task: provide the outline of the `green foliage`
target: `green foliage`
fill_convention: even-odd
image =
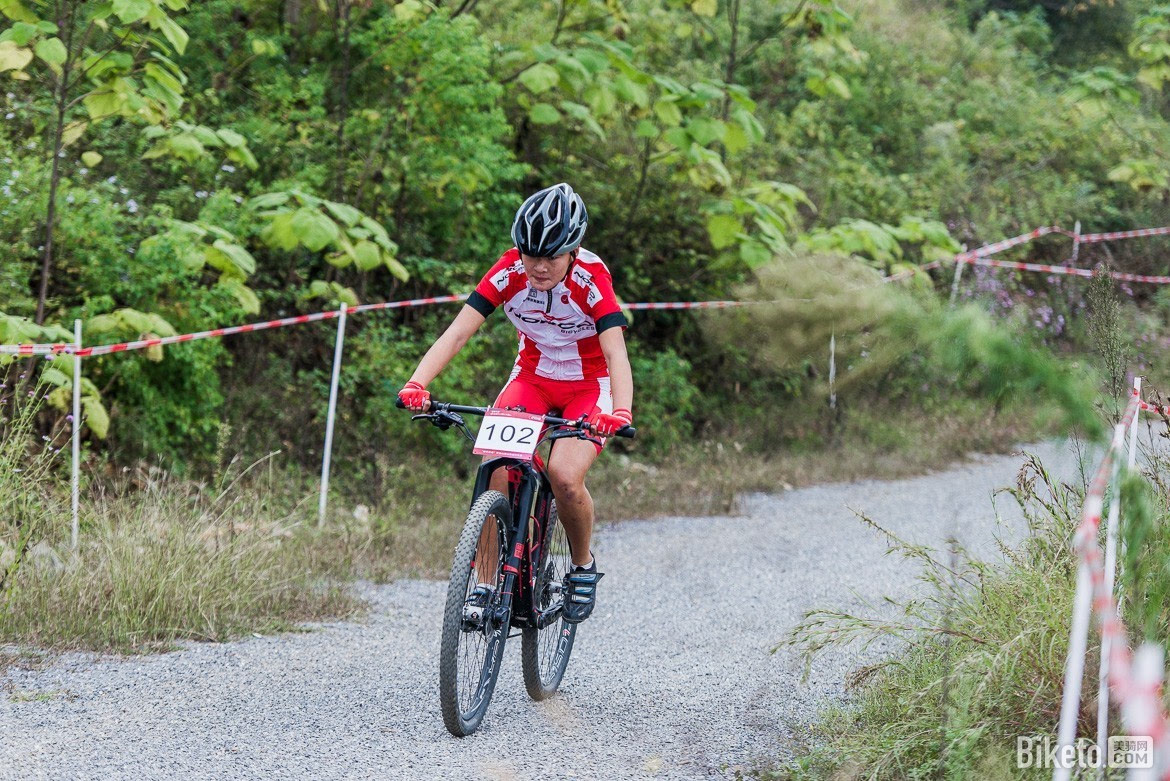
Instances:
[[[944,551],[902,540],[863,515],[862,520],[886,537],[890,551],[921,567],[922,588],[905,600],[875,598],[862,616],[830,608],[810,610],[789,638],[811,657],[826,647],[853,642],[897,641],[900,652],[894,659],[864,668],[854,676],[855,704],[834,713],[815,729],[819,745],[786,772],[793,779],[830,777],[837,768],[862,767],[868,779],[1019,777],[1011,748],[1017,735],[1051,735],[1060,706],[1062,672],[1067,646],[1077,571],[1066,547],[1079,518],[1079,499],[1069,487],[1052,476],[1034,456],[1029,458],[1009,494],[1019,503],[1030,532],[1018,550],[1003,546],[1003,559],[982,559],[954,543]],[[1082,723],[1079,734],[1091,734],[1091,725]]]
[[[635,440],[622,449],[645,453],[653,457],[661,458],[678,448],[684,447],[693,439],[696,414],[700,409],[701,393],[691,380],[692,366],[672,350],[655,351],[640,349],[638,343],[633,343],[631,353],[631,365],[636,388],[654,388],[654,393],[637,394],[635,419],[647,421]]]
[[[802,248],[815,253],[838,253],[861,258],[880,270],[890,273],[906,270],[904,244],[915,248],[918,259],[925,262],[950,259],[961,249],[942,223],[906,215],[900,225],[875,224],[865,220],[845,220],[829,229],[815,229],[801,238]]]
[[[289,251],[302,247],[312,252],[333,249],[325,257],[330,264],[338,268],[353,266],[365,273],[384,265],[398,280],[407,281],[410,272],[397,260],[398,245],[390,239],[384,227],[352,206],[319,198],[294,189],[289,191],[268,193],[253,198],[249,203],[267,223],[261,233],[262,239],[272,248]]]
[[[995,321],[975,307],[944,309],[932,294],[915,293],[880,281],[880,277],[860,262],[832,256],[800,256],[779,260],[759,271],[756,283],[739,291],[745,298],[759,302],[711,325],[709,336],[726,345],[752,343],[757,359],[783,371],[824,354],[831,337],[836,340],[837,387],[841,392],[894,398],[896,386],[890,379],[904,373],[914,377],[914,366],[921,361],[938,382],[960,388],[999,407],[1012,399],[1045,399],[1060,408],[1066,429],[1099,433],[1102,427],[1095,410],[1095,380],[1080,367],[1064,363],[1038,344],[1033,335]],[[914,399],[921,393],[912,391],[907,398]]]
[[[36,435],[40,430],[38,423],[46,389],[44,384],[35,385],[33,391],[25,391],[26,385],[20,381],[24,376],[10,372],[0,374],[4,381],[0,383],[0,502],[6,509],[0,526],[0,611],[8,600],[12,586],[31,551],[49,532],[49,526],[63,507],[59,497],[51,488],[60,449],[68,442],[68,429],[60,417],[48,434]]]
[[[463,9],[423,3],[307,3],[137,0],[76,4],[68,33],[43,1],[3,4],[11,23],[0,34],[0,58],[11,114],[0,130],[0,237],[12,262],[0,263],[0,312],[17,319],[5,341],[70,341],[69,322],[85,320],[87,344],[165,333],[159,323],[127,320],[129,310],[183,332],[350,303],[466,291],[509,244],[507,228],[519,199],[541,185],[568,180],[584,194],[592,216],[587,246],[608,261],[623,300],[728,299],[745,282],[809,255],[855,256],[864,263],[834,267],[855,284],[919,265],[1032,225],[1096,216],[1106,229],[1151,221],[1169,185],[1160,165],[1165,124],[1156,75],[1164,22],[1160,5],[1125,3],[1119,14],[976,0],[950,3],[959,15],[892,0],[851,6],[826,0],[738,0],[636,4],[589,0],[544,5],[508,0]],[[874,299],[871,315],[857,319],[848,300],[869,295],[843,289],[828,295],[829,319],[796,325],[739,314],[640,314],[631,333],[639,409],[687,408],[695,391],[713,399],[670,429],[713,435],[729,424],[708,410],[733,409],[733,418],[821,393],[825,343],[834,332],[841,342],[845,389],[874,383],[901,397],[949,382],[950,359],[927,345],[894,368],[878,336],[900,306],[930,311],[921,300]],[[223,417],[269,416],[237,427],[243,443],[290,448],[304,464],[319,460],[313,445],[290,445],[319,421],[333,329],[305,327],[253,339],[177,347],[86,362],[86,373],[111,414],[105,454],[124,460],[157,456],[205,468]],[[389,436],[445,459],[454,445],[424,437],[387,406],[382,382],[405,376],[451,314],[449,309],[351,319],[345,368],[351,423],[367,433],[352,459],[360,470]],[[454,395],[490,399],[506,374],[514,339],[499,316],[438,383]],[[1067,48],[1081,27],[1103,33],[1108,22],[1127,38],[1079,58]],[[38,295],[51,193],[57,208],[45,301]],[[648,431],[633,447],[663,454],[680,442],[673,433]],[[1004,399],[1017,391],[975,382],[975,365],[962,392]],[[282,403],[244,404],[258,375]],[[820,296],[825,290],[792,283],[786,296]],[[71,72],[63,114],[55,88]],[[741,342],[712,336],[730,321]],[[924,295],[931,279],[917,272],[910,284]],[[1012,357],[1006,342],[989,354]]]
[[[1156,484],[1139,472],[1126,474],[1119,487],[1124,515],[1120,527],[1122,556],[1118,566],[1123,615],[1131,626],[1147,640],[1162,643],[1170,634],[1170,614],[1166,597],[1166,575],[1170,570],[1170,537],[1167,532],[1166,518],[1170,513],[1165,494],[1160,494],[1157,489],[1164,488],[1165,475],[1161,470],[1167,465],[1158,457],[1152,478]]]

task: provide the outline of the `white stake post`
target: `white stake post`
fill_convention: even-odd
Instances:
[[[1071,265],[1076,265],[1079,255],[1081,228],[1081,224],[1079,220],[1075,222],[1073,240],[1073,246],[1071,260]]]
[[[1133,470],[1136,464],[1137,448],[1138,425],[1141,415],[1139,410],[1135,414],[1131,424],[1129,435],[1128,469]],[[1134,393],[1140,400],[1142,381],[1142,377],[1135,377],[1134,382]]]
[[[1112,445],[1114,456],[1111,477],[1112,493],[1109,510],[1107,526],[1105,561],[1105,585],[1109,593],[1113,595],[1116,568],[1117,534],[1120,505],[1120,489],[1119,478],[1121,471],[1121,454],[1127,432],[1125,426],[1119,424],[1115,427]],[[1103,634],[1101,642],[1101,655],[1099,673],[1098,708],[1097,715],[1097,745],[1102,752],[1106,750],[1108,735],[1109,696],[1108,679],[1110,663],[1111,637],[1107,634]],[[1099,778],[1105,778],[1105,768],[1103,762],[1098,773]]]
[[[319,502],[318,527],[324,525],[327,506],[331,460],[331,451],[333,439],[340,370],[343,350],[345,328],[347,316],[347,305],[343,302],[340,309],[336,339],[328,407]]]
[[[1122,706],[1123,725],[1129,735],[1146,737],[1158,723],[1160,711],[1160,700],[1158,695],[1164,675],[1164,651],[1158,644],[1146,642],[1135,653],[1133,663],[1133,681],[1135,696],[1128,698]],[[1159,777],[1166,764],[1164,756],[1159,756],[1155,750],[1153,758],[1153,768],[1131,768],[1126,776],[1129,781],[1153,781]]]
[[[79,499],[81,418],[81,357],[75,353],[73,357],[71,455],[72,459],[71,470],[71,547],[76,550],[79,544]],[[75,319],[74,332],[76,349],[80,350],[82,346],[82,324],[80,319]]]
[[[1054,781],[1070,781],[1072,766],[1066,767],[1060,764],[1060,758],[1069,751],[1063,747],[1074,745],[1077,716],[1079,711],[1081,687],[1083,677],[1091,603],[1091,583],[1088,565],[1082,560],[1078,567],[1078,573],[1068,655],[1066,660],[1061,711],[1057,739],[1057,764],[1053,776]]]
[[[959,284],[963,273],[963,270],[967,263],[960,260],[956,260],[955,274],[953,280],[949,304],[952,308],[956,302],[959,288]],[[965,243],[962,247],[963,252],[967,252]]]
[[[836,405],[835,380],[836,376],[835,353],[835,332],[831,334],[830,346],[829,373],[830,409],[836,409]]]

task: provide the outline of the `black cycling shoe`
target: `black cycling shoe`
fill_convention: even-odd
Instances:
[[[589,617],[595,605],[596,589],[597,582],[603,577],[604,573],[597,572],[595,559],[588,568],[574,566],[572,570],[564,576],[564,599],[562,613],[563,620],[568,623],[579,623]]]

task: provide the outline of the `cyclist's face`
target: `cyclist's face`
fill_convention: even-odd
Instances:
[[[565,253],[551,258],[539,258],[521,254],[521,258],[531,287],[539,291],[546,291],[550,290],[563,280],[567,273],[572,258],[571,253]]]

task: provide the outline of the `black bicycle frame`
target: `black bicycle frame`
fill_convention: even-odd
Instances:
[[[492,474],[497,468],[507,468],[509,477],[509,498],[512,510],[511,526],[507,531],[508,556],[504,568],[505,577],[501,593],[501,602],[493,615],[498,624],[511,614],[511,626],[543,628],[559,618],[559,610],[541,611],[535,598],[534,587],[539,574],[536,570],[547,537],[552,493],[549,481],[543,470],[524,460],[506,457],[497,457],[484,462],[478,469],[471,504],[488,488]],[[431,400],[428,412],[414,417],[430,419],[432,423],[445,430],[454,424],[470,439],[474,441],[460,414],[484,415],[490,408],[459,405]],[[573,421],[550,415],[544,415],[545,426],[575,427],[580,431],[584,419]],[[615,432],[615,436],[631,438],[637,433],[633,426],[627,425]],[[394,403],[399,408],[406,408],[400,397]],[[514,600],[519,610],[511,611]]]
[[[500,620],[510,613],[512,626],[543,628],[559,618],[558,610],[540,611],[533,589],[539,573],[534,570],[539,564],[548,529],[551,489],[547,476],[530,462],[499,456],[484,462],[478,470],[473,491],[472,504],[488,488],[493,472],[502,467],[508,469],[509,481],[509,499],[512,510],[511,526],[507,531],[507,557],[504,567],[504,581],[496,616]],[[513,602],[517,609],[512,611]]]

